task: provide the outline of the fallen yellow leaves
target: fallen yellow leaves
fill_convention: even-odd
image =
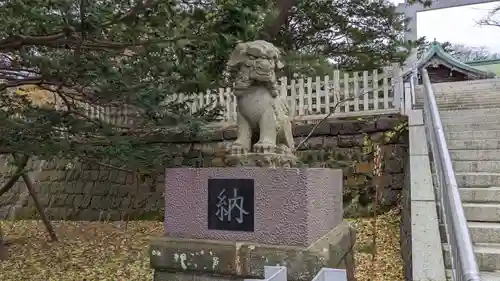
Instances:
[[[19,95],[24,95],[28,96],[31,100],[33,104],[40,106],[52,106],[56,104],[61,104],[62,100],[54,93],[47,90],[42,89],[35,85],[26,85],[15,89],[15,93]]]
[[[355,248],[356,252],[355,258],[356,266],[356,281],[404,281],[403,270],[403,262],[401,257],[400,240],[400,217],[398,209],[395,209],[377,217],[377,225],[376,246],[377,258],[374,265],[372,263],[372,253],[373,245],[372,240],[373,236],[373,218],[366,218],[351,220],[350,221],[357,230],[356,244]]]
[[[49,243],[43,224],[38,221],[4,221],[2,225],[6,239],[9,243],[9,259],[0,263],[0,281],[26,281],[35,280],[54,281],[80,281],[84,280],[99,281],[140,281],[152,280],[152,272],[149,267],[149,260],[147,255],[148,241],[152,236],[160,234],[163,228],[163,222],[129,222],[126,228],[124,223],[72,222],[54,221],[53,225],[60,241],[56,243]]]
[[[53,224],[60,241],[56,243],[47,242],[48,238],[43,224],[38,221],[0,221],[6,240],[10,241],[9,250],[9,260],[0,262],[0,281],[28,281],[33,280],[56,281],[141,281],[152,280],[152,271],[149,267],[149,260],[147,252],[150,237],[162,234],[163,223],[147,221],[129,221],[126,227],[124,222],[67,222],[55,221]],[[356,250],[357,281],[397,281],[402,280],[402,265],[399,249],[399,219],[397,213],[392,212],[378,217],[378,228],[377,245],[379,256],[375,269],[375,278],[371,278],[371,252],[370,248],[372,227],[370,219],[358,219],[352,221],[358,230]]]

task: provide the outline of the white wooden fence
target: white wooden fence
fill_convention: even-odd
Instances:
[[[244,279],[244,281],[287,281],[287,274],[286,267],[278,266],[265,266],[264,271],[265,279]],[[347,277],[346,270],[325,268],[322,268],[318,274],[314,277],[312,281],[347,281]]]
[[[110,106],[104,107],[102,106],[92,105],[85,103],[78,103],[79,108],[84,111],[84,114],[92,118],[98,119],[106,123],[123,126],[132,125],[134,122],[135,109],[131,106],[124,105],[118,106]]]
[[[333,71],[331,76],[302,78],[298,79],[288,80],[284,77],[278,81],[282,96],[286,97],[294,121],[316,121],[321,119],[332,112],[334,108],[338,104],[332,117],[343,117],[397,113],[401,111],[403,88],[400,76],[401,70],[399,64],[384,68],[382,71],[374,70],[369,71],[349,72]],[[233,124],[236,120],[236,100],[231,88],[220,88],[215,90],[209,90],[203,93],[191,94],[174,94],[171,99],[179,101],[190,101],[191,112],[195,112],[206,106],[213,106],[220,105],[223,109],[223,124]],[[108,107],[86,106],[87,114],[114,124],[124,125],[133,123],[131,117],[134,111],[129,107]]]

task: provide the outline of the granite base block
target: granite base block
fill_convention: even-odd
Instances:
[[[308,247],[304,247],[262,244],[249,242],[237,242],[169,237],[163,237],[153,240],[150,249],[150,256],[151,266],[155,271],[155,281],[200,281],[258,279],[264,278],[264,266],[287,266],[288,281],[311,281],[322,267],[335,268],[346,268],[349,281],[354,281],[354,257],[353,246],[355,242],[355,231],[347,222],[343,222]]]
[[[342,222],[343,215],[342,196],[342,185],[343,181],[342,170],[322,168],[283,168],[236,167],[232,168],[182,168],[166,169],[165,192],[165,236],[189,239],[203,239],[227,241],[250,241],[263,244],[281,245],[307,247],[322,237]],[[253,231],[222,231],[209,228],[207,218],[210,214],[207,207],[209,189],[208,184],[210,179],[252,179],[254,183],[254,208],[253,219],[255,227]]]
[[[154,281],[244,281],[244,279],[240,278],[236,279],[232,278],[227,278],[219,276],[213,277],[215,276],[207,276],[192,274],[174,273],[159,271],[155,271],[154,276]]]

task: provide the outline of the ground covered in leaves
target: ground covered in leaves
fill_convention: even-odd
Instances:
[[[386,213],[377,217],[377,223],[376,227],[377,231],[376,240],[376,258],[373,266],[372,258],[373,248],[373,218],[368,218],[349,220],[355,227],[357,231],[356,243],[355,247],[356,253],[355,259],[356,265],[356,281],[404,281],[403,268],[403,262],[401,257],[400,242],[400,213],[399,209],[394,209]]]
[[[152,236],[158,235],[162,232],[163,223],[143,221],[122,223],[74,222],[52,222],[61,241],[56,243],[48,243],[46,234],[42,223],[38,221],[1,221],[3,231],[9,243],[9,260],[0,262],[0,281],[29,281],[33,280],[56,281],[143,281],[152,280],[152,276],[147,255],[148,241]],[[357,281],[398,281],[403,280],[402,264],[399,246],[399,217],[397,211],[392,211],[377,218],[377,238],[376,245],[378,256],[375,266],[371,264],[373,219],[361,219],[351,220],[358,230],[356,250]]]

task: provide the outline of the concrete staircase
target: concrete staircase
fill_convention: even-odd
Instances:
[[[434,93],[440,110],[472,109],[473,108],[500,108],[500,79],[490,79],[486,80],[478,80],[458,82],[448,83],[441,83],[433,84]],[[421,89],[417,89],[417,102],[422,100],[423,94]]]
[[[477,101],[469,97],[461,100],[461,94],[457,94],[453,99],[455,106],[446,102],[445,98],[438,99],[438,103],[450,154],[460,190],[461,197],[473,242],[479,268],[482,272],[481,277],[483,281],[500,280],[500,90],[495,99],[499,103],[493,102],[488,103],[481,98]],[[445,254],[445,263],[449,269],[450,265],[448,252],[448,246],[444,244]]]
[[[458,185],[473,244],[482,280],[487,281],[500,280],[500,78],[490,80],[481,80],[433,84],[433,88],[443,124],[444,130]],[[447,268],[451,268],[447,242],[445,235],[442,235],[445,263]],[[422,109],[424,90],[420,87],[416,89],[417,107]],[[445,233],[443,227],[441,233]]]

